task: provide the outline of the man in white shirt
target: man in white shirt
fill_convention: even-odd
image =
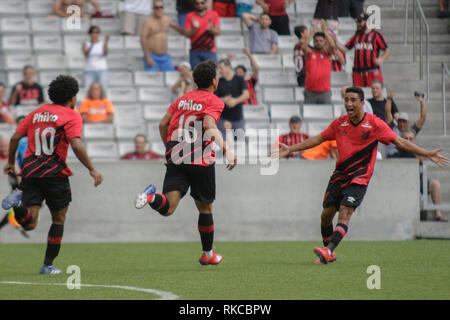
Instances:
[[[153,0],[124,0],[124,10],[121,15],[122,28],[121,33],[124,35],[139,35],[141,30],[142,25],[151,13],[151,9],[153,4]]]

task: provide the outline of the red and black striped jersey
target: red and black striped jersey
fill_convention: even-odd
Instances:
[[[205,137],[205,131],[203,127],[203,119],[205,115],[211,115],[217,122],[219,119],[225,106],[222,100],[212,93],[205,90],[196,89],[187,93],[170,105],[168,111],[172,116],[169,126],[167,138],[166,153],[166,160],[175,164],[190,164],[204,166],[208,166],[215,162],[215,155],[211,138]]]
[[[375,30],[370,30],[372,31],[362,34],[357,33],[347,42],[346,47],[349,49],[355,48],[354,61],[353,72],[359,72],[366,71],[372,69],[378,69],[379,67],[375,61],[379,56],[380,51],[388,48],[385,38],[381,33]]]
[[[191,50],[196,51],[203,51],[216,52],[216,42],[214,34],[208,31],[208,25],[219,26],[220,24],[218,15],[215,11],[207,10],[204,16],[198,15],[195,11],[188,13],[186,17],[185,28],[189,30],[194,27],[194,20],[197,20],[199,24],[197,31],[191,39]]]
[[[339,49],[335,49],[335,51],[331,57],[332,71],[335,72],[344,72],[344,65],[341,64],[337,56],[338,53],[336,51]],[[346,59],[345,53],[341,51],[340,53],[343,55],[344,59]]]
[[[47,104],[30,113],[19,125],[16,130],[20,135],[27,136],[27,149],[24,157],[22,171],[22,177],[29,178],[66,177],[73,174],[65,162],[67,157],[69,143],[72,138],[81,138],[82,129],[83,125],[81,116],[74,110],[68,107],[54,104]]]
[[[339,156],[336,164],[336,168],[329,182],[343,187],[351,183],[363,185],[368,185],[374,169],[376,159],[378,142],[388,145],[397,138],[397,134],[383,121],[373,114],[365,113],[363,119],[357,124],[353,124],[347,115],[342,116],[332,122],[329,127],[321,133],[322,137],[326,140],[336,140]]]
[[[310,138],[309,134],[303,133],[296,134],[290,133],[282,135],[279,138],[279,143],[282,143],[288,145],[286,146],[291,146],[302,142]],[[301,158],[302,151],[300,152],[294,152],[290,154],[287,158]]]
[[[254,87],[256,85],[257,81],[252,75],[249,79],[246,80],[247,87],[249,91],[250,97],[250,98],[245,101],[245,104],[248,105],[255,105],[259,102],[257,102],[256,95]]]

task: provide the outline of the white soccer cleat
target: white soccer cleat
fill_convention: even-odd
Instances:
[[[155,186],[151,184],[141,193],[136,196],[135,201],[135,206],[137,209],[141,209],[149,203],[149,195],[153,194],[156,192],[156,188]]]

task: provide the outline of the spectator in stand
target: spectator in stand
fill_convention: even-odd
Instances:
[[[331,72],[331,63],[330,56],[334,53],[335,44],[326,27],[323,20],[323,32],[314,32],[318,29],[311,30],[309,35],[302,48],[305,55],[306,65],[305,63],[306,75],[305,88],[304,93],[305,99],[304,104],[331,104],[331,86],[330,82]],[[308,45],[309,40],[314,35],[314,48],[311,49]],[[325,41],[330,42],[325,50]]]
[[[83,53],[86,58],[86,62],[84,74],[84,87],[88,89],[93,82],[99,82],[102,86],[104,90],[107,90],[109,86],[109,75],[106,57],[108,53],[108,42],[110,37],[108,33],[105,34],[104,41],[100,41],[100,28],[96,26],[91,26],[88,31],[90,37],[90,41],[87,41],[82,44],[82,49]]]
[[[432,201],[434,205],[439,205],[441,202],[441,187],[440,182],[436,179],[427,179],[427,186],[428,192],[431,196]],[[422,157],[400,150],[400,152],[396,154],[394,158],[418,158],[420,163],[420,192],[423,196],[423,161],[426,160]],[[402,137],[412,143],[416,143],[416,137],[414,131],[410,130],[411,129],[407,129],[402,133]],[[435,210],[435,221],[446,222],[449,220],[443,216],[440,209]]]
[[[325,19],[327,27],[328,28],[337,34],[338,28],[338,1],[334,0],[318,0],[313,18],[313,26],[319,27],[321,25],[321,21]]]
[[[439,11],[438,18],[443,19],[441,18],[446,18],[450,17],[450,14],[448,8],[449,7],[448,0],[438,0],[439,6]]]
[[[218,67],[221,77],[219,80],[218,88],[215,94],[224,102],[225,106],[217,126],[225,138],[226,134],[224,123],[226,121],[230,123],[232,129],[245,129],[245,121],[243,117],[243,105],[245,101],[249,99],[250,95],[244,78],[235,74],[231,66],[231,62],[227,59],[224,59],[218,62]]]
[[[387,99],[383,98],[383,93],[384,85],[381,81],[377,80],[373,80],[371,86],[372,94],[372,98],[368,100],[372,107],[373,113],[386,122],[385,109],[386,111],[386,105]],[[392,116],[396,121],[398,120],[399,112],[396,104],[393,99],[393,91],[391,90],[387,93],[391,94],[391,110]]]
[[[106,98],[104,91],[100,83],[95,82],[90,85],[88,94],[88,98],[82,101],[80,108],[80,113],[82,117],[84,123],[113,123],[114,111],[113,105],[111,101]]]
[[[255,91],[255,87],[258,81],[259,71],[259,66],[250,52],[248,48],[243,49],[244,54],[246,54],[250,61],[252,70],[252,74],[248,78],[246,66],[240,65],[236,66],[235,70],[235,74],[244,78],[246,82],[250,97],[243,104],[250,105],[254,105],[258,104]]]
[[[141,45],[144,52],[144,66],[146,71],[151,71],[155,72],[160,71],[164,72],[171,71],[176,71],[168,53],[168,39],[169,29],[172,28],[181,34],[185,35],[185,30],[176,23],[168,16],[164,14],[164,2],[161,0],[155,0],[153,3],[153,14],[142,24],[140,37]]]
[[[326,141],[317,146],[313,148],[302,151],[302,158],[309,160],[322,160],[331,158],[336,160],[338,157],[337,142],[334,140],[330,141]]]
[[[335,47],[331,56],[332,72],[345,72],[344,67],[346,63],[346,60],[345,53],[340,50],[338,49],[340,48]],[[336,34],[331,30],[329,30],[330,34],[336,44],[337,39]],[[325,49],[328,50],[329,44],[328,40],[325,44]]]
[[[364,12],[364,0],[338,0],[338,12],[338,16],[341,17],[348,17],[350,16],[355,19],[362,13]]]
[[[392,102],[394,94],[393,90],[389,90],[386,105],[385,113],[386,119],[386,123],[391,127],[393,131],[400,135],[408,129],[414,132],[415,136],[419,133],[423,126],[426,120],[427,115],[427,111],[425,98],[423,93],[423,97],[419,97],[415,96],[416,100],[420,101],[420,116],[418,120],[411,126],[410,126],[408,113],[404,112],[400,112],[398,118],[396,122],[392,115]],[[399,151],[395,145],[391,143],[387,147],[387,158],[395,157],[399,152]]]
[[[309,38],[309,32],[307,27],[303,25],[299,26],[296,26],[294,30],[295,34],[300,41],[295,45],[293,58],[294,58],[295,69],[297,77],[297,82],[300,87],[304,87],[306,75],[305,66],[306,63],[304,53],[302,47]],[[306,45],[310,46],[308,43]]]
[[[289,133],[280,136],[278,142],[289,146],[297,144],[310,138],[308,134],[301,132],[302,120],[299,116],[292,116],[289,121]],[[285,158],[301,158],[303,151],[301,152],[295,152],[290,154]]]
[[[20,82],[14,85],[11,93],[8,100],[8,104],[11,106],[16,106],[20,105],[29,106],[38,106],[44,102],[43,92],[42,88],[38,83],[34,81],[35,71],[33,67],[28,65],[23,68],[23,73],[24,79]]]
[[[266,13],[262,13],[258,19],[255,15],[246,13],[242,13],[242,19],[244,23],[248,28],[250,32],[250,53],[271,54],[278,54],[278,35],[275,31],[270,29],[271,21],[270,16]],[[254,22],[258,20],[258,25]]]
[[[194,1],[195,0],[177,0],[176,3],[176,9],[178,16],[178,23],[181,27],[185,28],[185,22],[187,14],[195,10]]]
[[[338,41],[337,42],[337,46],[341,51],[345,53],[350,49],[355,48],[353,72],[353,85],[359,87],[370,87],[373,80],[377,79],[383,82],[383,77],[380,68],[384,62],[390,56],[390,50],[384,37],[379,31],[368,29],[367,22],[369,16],[363,13],[356,18],[357,28],[355,35],[349,40],[345,46]],[[380,57],[380,51],[384,51],[382,55]]]
[[[5,86],[4,84],[0,82],[0,123],[4,123],[13,124],[15,123],[14,118],[11,116],[8,103],[4,101],[3,102],[3,98],[5,93]]]
[[[268,13],[271,19],[272,23],[270,28],[276,31],[280,35],[290,35],[289,18],[286,9],[289,5],[293,3],[294,0],[256,0],[256,3],[262,7],[263,12]]]
[[[236,15],[236,5],[235,0],[213,0],[213,10],[218,13],[219,17],[235,17]]]
[[[122,26],[121,31],[122,35],[138,35],[141,33],[141,29],[142,25],[151,13],[152,0],[124,0],[124,10],[121,15],[121,24]]]
[[[126,160],[148,160],[159,159],[162,157],[161,156],[151,151],[145,149],[148,143],[147,139],[144,135],[140,134],[138,134],[137,136],[136,134],[134,141],[135,147],[135,151],[133,152],[128,153],[121,157],[121,159]]]
[[[208,60],[212,60],[217,63],[216,46],[216,41],[215,37],[220,34],[220,23],[218,14],[214,11],[207,9],[206,0],[194,0],[195,10],[196,11],[188,13],[186,18],[184,35],[191,39],[190,59],[190,63],[193,70],[199,63]]]
[[[252,10],[255,5],[255,0],[235,0],[236,2],[236,16],[238,17],[242,17],[242,13],[251,13]]]
[[[191,69],[189,62],[183,62],[178,66],[177,70],[180,76],[180,77],[175,84],[171,87],[172,93],[176,95],[177,99],[184,95],[186,93],[193,90],[195,85]]]
[[[100,8],[99,3],[95,0],[54,0],[53,9],[53,14],[57,16],[64,17],[68,17],[74,13],[71,11],[67,11],[68,8],[73,5],[80,7],[80,13],[82,18],[89,18],[94,16],[100,12]],[[91,13],[85,13],[85,7],[86,2],[90,2],[93,8]]]

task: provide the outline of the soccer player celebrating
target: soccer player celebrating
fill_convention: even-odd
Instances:
[[[60,75],[49,84],[48,94],[53,104],[44,105],[29,114],[18,126],[10,141],[8,161],[4,168],[4,174],[14,174],[16,151],[21,138],[27,135],[27,148],[23,162],[22,174],[22,180],[19,188],[12,192],[2,203],[3,209],[14,208],[15,218],[25,230],[32,230],[37,226],[39,210],[44,199],[52,215],[52,224],[50,228],[44,262],[39,274],[60,274],[62,271],[53,266],[53,261],[58,255],[62,241],[65,218],[71,198],[71,191],[68,178],[72,173],[65,161],[70,144],[76,156],[89,171],[94,180],[94,185],[98,186],[103,180],[102,175],[96,171],[88,156],[81,140],[82,126],[81,116],[74,109],[76,102],[76,95],[79,89],[78,83],[73,77],[66,75]]]
[[[356,208],[361,204],[374,169],[376,159],[378,142],[386,144],[393,143],[400,149],[422,156],[434,162],[440,166],[448,165],[449,159],[439,154],[442,149],[430,151],[423,149],[412,143],[398,136],[391,130],[385,122],[374,115],[363,111],[364,99],[364,92],[359,87],[351,87],[346,89],[345,96],[345,107],[347,114],[340,117],[332,122],[328,128],[318,135],[301,143],[291,146],[280,144],[280,149],[275,151],[279,158],[285,157],[291,153],[312,148],[325,141],[336,140],[339,155],[334,173],[331,177],[325,194],[321,219],[321,230],[324,248],[315,247],[314,251],[322,264],[336,261],[335,249],[347,233],[350,219]],[[333,219],[337,211],[339,211],[337,227],[333,230]]]
[[[199,261],[203,265],[216,265],[222,261],[222,256],[215,253],[213,247],[214,227],[212,211],[212,204],[215,198],[215,156],[213,148],[213,141],[221,148],[227,160],[227,167],[230,171],[235,167],[237,160],[232,151],[228,149],[216,125],[224,108],[224,102],[213,94],[217,89],[219,80],[217,72],[217,66],[211,59],[197,65],[193,72],[193,77],[198,89],[187,93],[171,104],[159,125],[161,137],[166,146],[166,171],[162,193],[156,193],[156,188],[152,183],[141,193],[136,196],[135,207],[141,210],[146,204],[164,216],[170,216],[176,209],[180,200],[187,192],[191,188],[190,194],[194,200],[199,212],[198,225],[203,251]]]

